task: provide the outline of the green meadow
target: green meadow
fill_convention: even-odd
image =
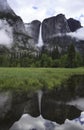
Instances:
[[[35,90],[40,89],[44,87],[51,89],[54,87],[58,87],[64,82],[72,76],[75,75],[84,75],[84,68],[82,67],[80,68],[75,68],[71,69],[65,68],[0,68],[0,90],[28,90],[26,91],[31,90]]]

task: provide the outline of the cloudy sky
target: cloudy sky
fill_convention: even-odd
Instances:
[[[23,21],[27,23],[32,21],[33,20],[37,19],[41,21],[45,18],[53,16],[55,16],[60,13],[61,13],[65,14],[66,18],[70,18],[70,17],[80,20],[83,26],[84,26],[84,0],[8,0],[8,2],[17,15],[21,16],[23,20]]]

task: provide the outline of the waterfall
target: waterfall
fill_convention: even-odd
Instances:
[[[41,113],[41,102],[43,93],[40,89],[38,92],[38,99],[39,109],[40,115]]]
[[[39,35],[38,42],[37,46],[39,47],[43,46],[43,42],[42,35],[42,23],[40,26]]]

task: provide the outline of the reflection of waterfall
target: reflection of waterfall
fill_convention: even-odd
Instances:
[[[40,25],[39,35],[38,42],[37,46],[39,47],[43,46],[42,33],[42,25]]]
[[[41,101],[43,93],[40,89],[38,92],[38,97],[39,109],[40,115],[41,113]]]

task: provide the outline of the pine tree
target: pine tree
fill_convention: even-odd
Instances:
[[[60,56],[59,51],[57,45],[56,48],[53,49],[52,54],[52,59],[59,59]]]
[[[70,44],[68,48],[67,56],[66,67],[72,68],[76,67],[76,61],[75,63],[76,53],[75,48],[73,44]]]

